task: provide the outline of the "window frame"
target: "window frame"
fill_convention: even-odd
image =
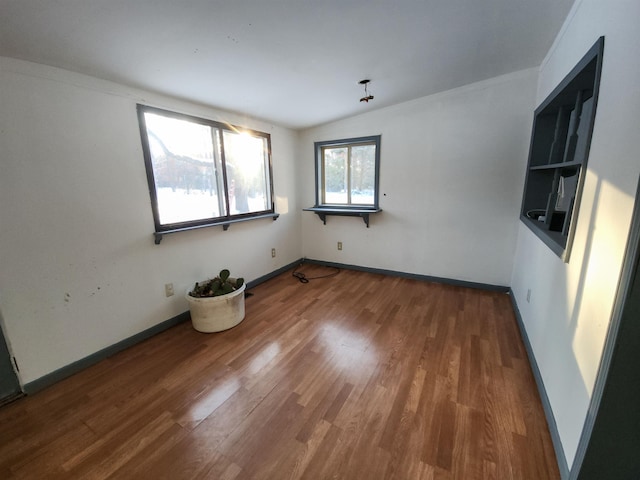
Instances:
[[[315,159],[315,208],[320,209],[345,210],[346,211],[379,210],[379,183],[380,161],[380,151],[381,135],[372,135],[374,136],[357,137],[335,140],[322,141],[314,143]],[[344,204],[336,204],[323,202],[322,200],[325,193],[324,161],[322,153],[325,148],[330,147],[349,147],[366,145],[369,144],[375,144],[374,191],[374,200],[373,204],[356,204],[352,203]],[[348,168],[348,176],[350,180],[350,162]],[[351,187],[349,183],[348,188],[349,191],[348,196],[349,199]]]
[[[140,130],[144,160],[156,235],[156,244],[160,243],[163,234],[221,225],[227,230],[230,224],[242,221],[269,217],[275,220],[279,216],[275,211],[275,200],[273,182],[271,139],[270,134],[244,127],[237,126],[187,114],[141,104],[137,104],[138,121]],[[186,121],[205,126],[219,131],[220,150],[220,164],[222,172],[222,182],[223,192],[216,192],[223,197],[222,201],[225,205],[226,214],[215,217],[210,217],[171,223],[162,223],[160,219],[160,212],[153,163],[145,117],[146,112],[178,120]],[[254,137],[261,137],[265,139],[266,149],[265,176],[268,175],[268,182],[264,179],[269,201],[267,209],[254,212],[232,214],[230,208],[231,198],[229,194],[228,174],[224,143],[224,132],[241,133],[246,133]]]

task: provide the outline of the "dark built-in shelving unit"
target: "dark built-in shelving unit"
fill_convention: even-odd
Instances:
[[[533,127],[521,214],[521,220],[564,261],[568,262],[587,164],[596,111],[605,37],[601,37],[573,69],[535,111]]]

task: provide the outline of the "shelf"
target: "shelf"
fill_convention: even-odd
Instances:
[[[326,217],[331,215],[336,216],[348,216],[361,217],[366,225],[369,229],[369,215],[382,212],[382,209],[376,208],[351,208],[329,207],[317,207],[304,208],[303,211],[310,211],[316,214],[326,226]]]
[[[279,215],[278,213],[269,213],[263,215],[253,216],[242,218],[238,218],[230,220],[225,220],[212,223],[168,230],[160,231],[156,231],[154,234],[154,242],[156,245],[160,244],[164,235],[198,229],[217,226],[222,226],[224,231],[228,230],[228,229],[231,224],[266,218],[272,218],[274,221],[278,219]]]
[[[521,221],[564,261],[568,262],[575,232],[575,224],[578,214],[596,113],[604,44],[602,36],[535,111],[525,183],[521,208]],[[527,217],[528,213],[534,211],[545,219],[541,222]]]
[[[581,167],[583,163],[582,161],[574,161],[568,162],[561,162],[550,164],[533,166],[529,169],[532,171],[547,170],[559,169],[572,168]]]
[[[566,253],[566,249],[567,237],[558,232],[545,229],[543,223],[529,218],[523,215],[522,214],[521,220],[525,225],[557,255],[562,258],[563,258]]]

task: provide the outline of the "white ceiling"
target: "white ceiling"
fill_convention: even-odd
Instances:
[[[250,115],[295,128],[303,128],[420,97],[540,64],[565,19],[574,0],[224,0],[0,0],[0,56],[12,57],[58,67]],[[370,91],[376,98],[368,104],[358,102],[364,91],[358,80],[371,78]]]

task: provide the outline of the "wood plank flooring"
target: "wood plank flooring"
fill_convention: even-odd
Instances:
[[[508,295],[360,272],[343,270],[338,276],[301,283],[288,272],[254,288],[246,303],[246,320],[234,329],[218,334],[199,334],[185,322],[32,396],[0,408],[0,478],[51,479],[445,479],[556,479],[560,477],[541,405]],[[309,277],[331,273],[329,268],[305,264],[301,270]]]

